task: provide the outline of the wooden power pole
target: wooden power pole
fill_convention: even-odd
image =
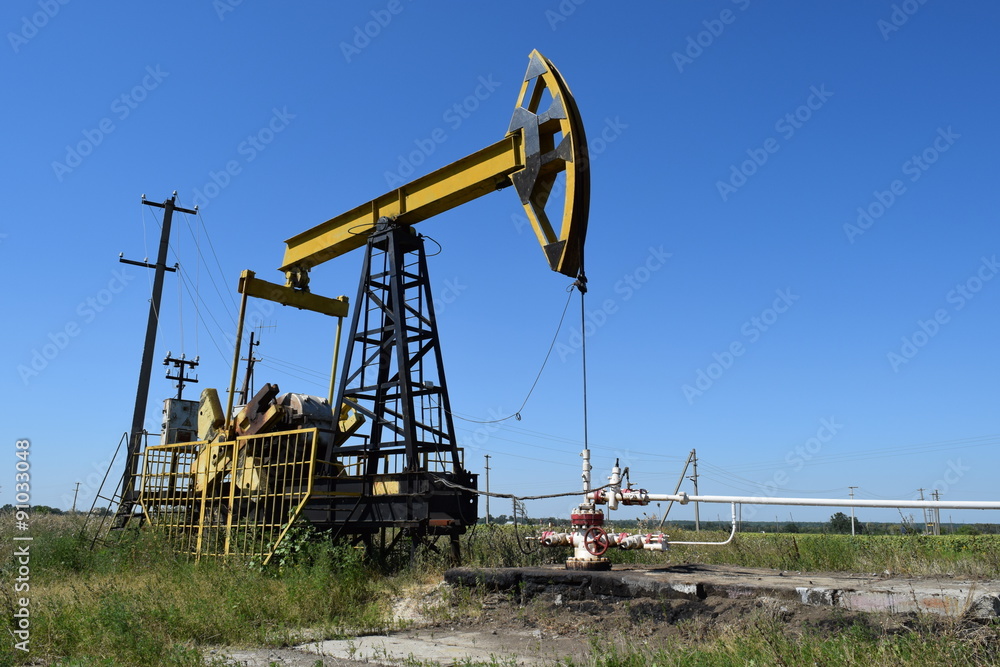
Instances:
[[[166,271],[175,271],[176,268],[166,266],[168,256],[170,232],[173,212],[177,211],[195,215],[197,211],[176,206],[177,191],[173,191],[173,196],[162,203],[151,202],[142,197],[142,204],[164,209],[157,259],[155,264],[133,261],[120,258],[120,262],[154,269],[154,278],[141,364],[124,471],[120,486],[122,496],[111,528],[116,529],[124,528],[131,516],[138,493],[135,482],[138,474],[138,465],[144,432],[145,411],[148,397],[164,276]]]

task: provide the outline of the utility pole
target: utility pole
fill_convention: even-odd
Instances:
[[[486,493],[485,497],[486,501],[486,524],[489,525],[490,523],[489,494],[489,473],[490,469],[489,464],[490,455],[486,454],[485,457],[485,469],[486,489]]]
[[[199,363],[199,356],[192,360],[187,360],[183,353],[180,358],[172,358],[171,353],[168,351],[167,355],[162,364],[168,366],[172,363],[176,371],[177,375],[171,375],[171,369],[167,368],[166,379],[171,380],[177,380],[177,399],[182,401],[182,394],[185,383],[198,383],[197,377],[192,378],[186,376],[185,367],[195,368]]]
[[[851,509],[851,532],[852,536],[855,536],[855,513],[853,503]],[[859,488],[858,486],[849,486],[850,497],[853,501],[854,497],[854,489]]]
[[[692,461],[693,473],[689,478],[693,483],[693,492],[695,496],[698,496],[698,484],[697,461],[696,450],[692,449],[690,456]],[[699,504],[696,500],[694,503],[695,531],[700,533]]]
[[[73,505],[71,510],[74,515],[76,512],[77,499],[80,482],[77,482],[75,486]]]
[[[174,210],[190,214],[197,214],[197,207],[193,210],[175,206],[177,194],[175,190],[171,198],[159,203],[148,201],[142,195],[142,204],[159,207],[164,209],[158,253],[156,263],[140,262],[119,258],[119,262],[155,269],[154,278],[141,364],[124,471],[121,483],[121,497],[112,528],[117,529],[124,528],[132,514],[138,491],[136,484],[140,452],[144,433],[144,423],[158,322],[164,275],[166,271],[176,271],[176,267],[166,267],[172,218]]]
[[[255,342],[254,337],[254,332],[251,330],[248,348],[248,357],[241,360],[247,361],[247,366],[243,383],[240,394],[240,403],[245,405],[247,402],[253,387],[253,373],[255,361],[261,361],[253,356],[253,348],[261,343],[259,339]]]
[[[934,535],[941,535],[941,512],[940,508],[934,507]],[[934,488],[933,496],[935,501],[941,500],[941,492]]]

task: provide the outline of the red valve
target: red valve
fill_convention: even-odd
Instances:
[[[594,526],[589,528],[584,534],[584,545],[587,551],[592,555],[596,557],[602,556],[608,548],[609,544],[608,536],[602,527]]]

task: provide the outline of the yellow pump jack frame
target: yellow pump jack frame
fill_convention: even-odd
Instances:
[[[317,464],[336,476],[359,468],[361,459],[352,464],[317,461],[315,429],[237,437],[231,414],[247,299],[249,295],[338,318],[338,348],[341,325],[349,310],[348,297],[328,298],[308,292],[309,272],[315,266],[366,244],[379,219],[387,218],[399,225],[412,225],[499,189],[514,186],[552,271],[577,279],[583,291],[583,251],[589,213],[590,179],[587,143],[577,104],[559,71],[536,50],[529,55],[529,63],[507,133],[502,140],[288,239],[281,269],[286,276],[285,286],[267,282],[244,270],[238,288],[242,295],[228,404],[224,412],[215,416],[223,432],[216,441],[151,447],[147,449],[143,489],[139,502],[151,524],[164,526],[188,543],[185,549],[196,556],[244,554],[269,561],[287,530],[312,497]],[[561,220],[545,211],[561,174],[565,175]],[[349,411],[340,410],[340,431],[350,435],[361,421]],[[268,457],[276,449],[294,454],[276,461]],[[385,482],[375,490],[386,495],[393,492]],[[331,384],[336,376],[336,349]],[[548,108],[540,109],[548,94]],[[552,219],[561,222],[557,231]]]

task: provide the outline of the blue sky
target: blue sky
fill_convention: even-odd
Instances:
[[[94,8],[78,1],[16,0],[0,9],[6,123],[0,249],[5,304],[2,441],[9,445],[10,472],[0,474],[0,503],[12,502],[15,439],[30,438],[34,503],[69,507],[75,482],[87,507],[121,434],[129,428],[152,273],[116,261],[155,256],[160,210],[140,205],[140,196],[200,207],[201,217],[175,216],[171,261],[182,273],[167,275],[146,427],[159,431],[160,401],[174,393],[159,363],[168,351],[201,357],[198,388],[227,385],[240,270],[277,282],[285,239],[384,192],[397,182],[443,166],[504,136],[530,51],[536,47],[559,67],[577,99],[591,142],[593,188],[587,259],[590,434],[597,481],[619,456],[637,484],[654,492],[670,492],[690,449],[697,449],[702,493],[833,497],[912,498],[937,487],[944,499],[994,500],[1000,451],[997,252],[997,7],[991,3],[900,2],[834,3],[759,2],[633,3],[618,8],[596,2],[419,3],[405,0],[347,3],[184,2],[164,9],[140,2]],[[454,411],[484,420],[519,408],[554,334],[570,281],[548,270],[512,190],[501,191],[419,225],[444,248],[430,263]],[[537,495],[578,489],[582,423],[579,304],[575,300],[546,371],[519,420],[493,427],[458,421],[469,469],[480,472],[489,453],[492,490]],[[332,321],[261,304],[254,316],[265,325],[257,377],[291,391],[324,394],[332,347]],[[312,289],[325,295],[355,294],[362,256],[359,250],[313,270]],[[754,519],[826,519],[829,509],[761,508]],[[566,515],[575,498],[529,503],[531,515]],[[943,512],[958,521],[998,520],[994,512]],[[858,510],[861,519],[896,521],[895,510]]]

